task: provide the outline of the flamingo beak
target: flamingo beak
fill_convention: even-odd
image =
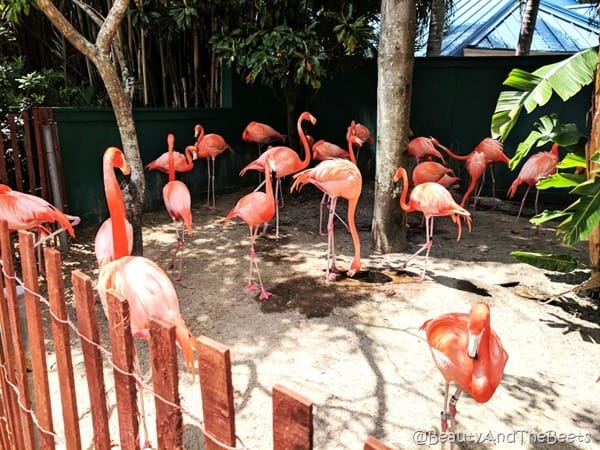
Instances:
[[[477,355],[479,344],[483,333],[483,329],[479,334],[473,334],[469,329],[468,336],[468,341],[467,352],[469,357],[473,359],[477,357]]]

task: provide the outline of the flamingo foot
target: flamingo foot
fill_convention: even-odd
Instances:
[[[257,285],[254,281],[249,281],[246,288],[248,292],[253,291],[255,291],[261,288],[259,287],[261,286]]]
[[[442,432],[446,432],[448,428],[448,421],[447,416],[443,410],[441,413],[441,430]]]
[[[179,274],[173,279],[178,282],[182,280],[182,276],[183,275]]]
[[[272,294],[271,292],[267,291],[263,288],[262,288],[259,296],[259,300],[261,300],[261,301],[269,298]]]
[[[216,207],[216,205],[212,205],[208,203],[207,203],[203,205],[203,207],[209,209],[214,210]]]

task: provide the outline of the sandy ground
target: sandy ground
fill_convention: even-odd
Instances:
[[[443,378],[435,367],[420,325],[426,320],[448,312],[468,312],[472,304],[483,300],[491,305],[492,324],[510,357],[501,384],[489,402],[480,405],[464,394],[458,404],[459,448],[546,448],[545,440],[555,444],[547,448],[574,449],[600,448],[600,363],[600,316],[597,299],[570,291],[589,276],[585,268],[566,275],[540,270],[518,262],[507,254],[514,249],[547,252],[569,252],[587,262],[587,243],[570,248],[562,246],[552,227],[535,229],[521,218],[518,234],[508,232],[516,214],[516,204],[484,198],[473,214],[473,230],[456,243],[456,226],[447,218],[437,219],[426,281],[418,283],[412,278],[422,269],[423,257],[416,257],[405,272],[394,269],[425,240],[418,214],[410,215],[409,246],[403,254],[377,255],[372,252],[370,241],[372,194],[366,189],[361,198],[357,220],[362,242],[362,270],[358,278],[330,282],[323,279],[327,238],[318,234],[318,206],[321,194],[309,186],[299,194],[287,195],[280,221],[284,238],[274,239],[274,223],[256,247],[265,286],[274,294],[263,302],[245,289],[249,258],[248,226],[236,220],[224,227],[224,215],[246,191],[217,196],[217,210],[204,209],[201,198],[193,207],[194,233],[186,242],[184,279],[176,284],[183,316],[193,333],[220,341],[231,349],[236,412],[236,432],[247,449],[272,449],[271,388],[279,382],[314,401],[314,448],[319,449],[361,449],[366,438],[371,434],[395,449],[440,447],[440,414],[443,398]],[[165,210],[145,215],[145,255],[166,268],[175,247],[175,233]],[[186,448],[204,448],[192,416],[201,417],[200,385],[185,371],[180,357],[182,404],[186,411]],[[65,260],[67,287],[70,269],[77,268],[97,278],[92,244],[96,227],[80,228]],[[353,253],[350,237],[339,221],[336,225],[336,242],[340,266],[348,269]],[[144,372],[150,374],[146,342],[137,341]],[[83,406],[79,408],[84,430],[90,414]],[[84,442],[89,446],[92,434],[83,432]],[[341,215],[345,215],[345,200],[339,200]],[[153,402],[147,401],[149,417],[153,415]],[[75,367],[83,367],[76,350]]]

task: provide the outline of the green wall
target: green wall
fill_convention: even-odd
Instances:
[[[411,126],[416,135],[435,136],[441,143],[462,154],[467,153],[483,138],[489,136],[490,121],[503,81],[513,67],[518,67],[529,71],[564,58],[555,56],[535,57],[419,58],[415,60]],[[201,123],[207,131],[221,134],[235,151],[226,152],[217,159],[216,168],[217,193],[257,184],[257,174],[238,175],[241,168],[258,155],[256,145],[241,142],[241,132],[251,119],[267,123],[286,134],[285,107],[267,89],[244,85],[234,75],[224,89],[224,104],[229,107],[221,109],[172,109],[142,108],[133,110],[143,163],[147,164],[167,150],[166,135],[172,132],[176,138],[176,151],[182,151],[194,142],[193,131],[195,123]],[[103,149],[112,145],[120,146],[120,140],[111,108],[95,109],[54,108],[54,116],[57,121],[65,182],[70,213],[80,215],[86,223],[102,221],[107,215],[102,184],[101,161]],[[324,84],[308,108],[319,121],[307,131],[316,139],[325,139],[345,147],[345,132],[350,121],[355,120],[366,125],[376,134],[377,67],[372,60],[362,68],[338,76]],[[586,128],[586,114],[590,107],[591,87],[567,103],[555,99],[537,113],[522,118],[505,144],[505,153],[512,155],[518,143],[528,134],[536,117],[556,111],[563,122],[576,122],[582,130]],[[189,186],[194,201],[206,201],[206,161],[197,161],[194,171],[177,175]],[[162,208],[161,190],[167,174],[147,172],[147,190],[145,204],[147,210]],[[366,147],[360,151],[359,165],[366,179],[372,179],[375,168],[376,141],[373,148]],[[503,197],[516,174],[499,165],[496,170],[496,194]],[[463,163],[449,162],[463,181],[465,190],[469,179]],[[564,193],[556,191],[542,194],[557,201],[569,201]]]

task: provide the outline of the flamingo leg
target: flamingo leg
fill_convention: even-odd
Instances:
[[[494,166],[490,165],[490,171],[492,183],[492,196],[495,200],[495,177],[493,167]]]
[[[279,231],[279,211],[280,207],[279,205],[278,196],[282,197],[281,190],[281,182],[280,178],[277,178],[276,184],[275,195],[276,217],[276,231],[275,238],[278,240],[280,236]]]
[[[415,257],[421,253],[425,250],[426,251],[425,258],[424,266],[422,272],[420,276],[416,278],[416,281],[422,281],[424,278],[430,249],[432,245],[433,223],[433,217],[429,218],[425,218],[426,236],[426,242],[413,254],[397,269],[401,270],[407,267],[408,263]]]
[[[141,449],[152,448],[149,438],[148,430],[146,422],[145,406],[143,389],[139,380],[144,380],[141,373],[137,351],[134,345],[134,371],[137,375],[138,380],[136,380],[138,387],[137,391],[138,393],[138,407],[141,419],[140,422],[141,427],[139,437],[140,447]]]
[[[212,175],[211,179],[212,187],[212,204],[211,208],[216,208],[215,191],[215,160],[216,159],[212,158]]]
[[[445,389],[444,400],[443,409],[441,412],[441,430],[442,432],[446,432],[448,427],[448,402],[449,386],[449,382],[445,382]]]
[[[185,231],[182,225],[180,229],[180,222],[176,220],[174,222],[177,239],[177,246],[173,257],[169,265],[169,269],[173,268],[175,264],[175,260],[178,259],[178,273],[176,277],[175,276],[175,281],[180,281],[182,278],[183,258],[184,242],[184,235]],[[179,259],[177,257],[179,253]]]
[[[250,226],[250,263],[248,279],[247,290],[250,291],[256,290],[260,287],[253,280],[252,273],[256,256],[253,245],[256,239],[256,233],[259,227],[254,227]]]
[[[337,197],[330,197],[329,213],[329,217],[327,226],[328,234],[327,266],[326,273],[326,278],[333,281],[341,271],[336,267],[335,259],[336,259],[335,253],[334,232],[334,224],[335,210],[337,203]],[[331,266],[329,265],[331,260]]]
[[[323,207],[327,201],[328,204],[328,194],[324,192],[322,199],[320,203],[320,207],[319,224],[319,235],[325,235],[322,231],[323,208]]]
[[[517,223],[522,211],[527,195],[531,187],[531,185],[528,185],[527,189],[522,199],[518,213],[516,218],[514,222],[512,227],[511,232],[515,232]]]
[[[207,202],[204,206],[208,208],[210,208],[210,201],[211,181],[211,172],[210,157],[206,157],[207,165],[207,169],[208,173],[207,178]]]
[[[457,389],[453,396],[450,398],[449,405],[449,415],[451,423],[450,428],[450,430],[453,434],[455,430],[456,421],[455,417],[457,412],[456,408],[456,404],[463,390],[459,387],[457,387]]]
[[[255,227],[254,233],[251,232],[251,270],[252,272],[252,266],[253,264],[257,274],[261,291],[259,295],[259,300],[264,300],[270,297],[272,293],[266,290],[263,285],[254,248],[254,243],[256,239],[258,231],[258,227]],[[252,289],[249,288],[249,290],[254,290],[259,289],[254,282]],[[250,280],[249,281],[249,286],[251,285]]]

